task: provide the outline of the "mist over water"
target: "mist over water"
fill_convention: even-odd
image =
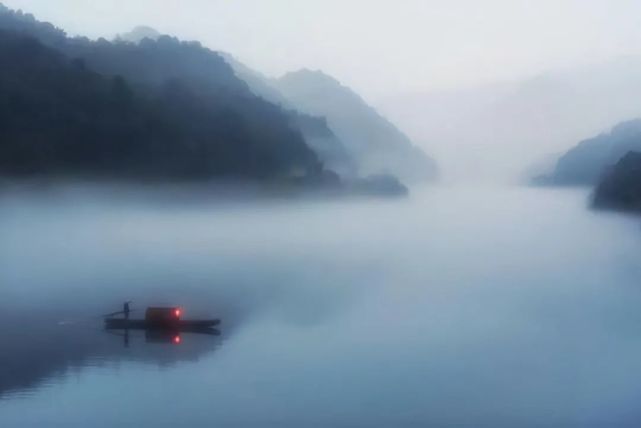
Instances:
[[[589,194],[582,190],[439,186],[417,190],[402,200],[242,200],[154,198],[133,192],[124,197],[104,189],[82,188],[4,193],[0,200],[0,304],[2,337],[6,340],[0,351],[0,423],[4,426],[160,426],[446,426],[637,426],[640,418],[637,403],[641,393],[640,290],[641,256],[640,226],[637,218],[586,210]],[[143,335],[132,335],[128,349],[120,338],[102,331],[100,315],[117,309],[123,300],[132,300],[138,310],[150,305],[181,305],[189,317],[220,317],[223,321],[219,338],[184,335],[179,346],[148,343]]]
[[[0,428],[118,428],[122,427],[355,428],[459,427],[482,428],[635,428],[641,426],[641,218],[597,209],[641,210],[641,63],[638,1],[390,0],[293,1],[117,0],[0,0]]]

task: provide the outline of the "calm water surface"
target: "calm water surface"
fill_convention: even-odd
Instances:
[[[635,218],[586,210],[587,192],[572,190],[440,187],[416,192],[407,200],[233,202],[123,198],[84,189],[3,194],[0,206],[0,427],[411,427],[434,426],[504,427],[525,426],[641,426],[641,221]],[[223,318],[220,336],[181,335],[180,342],[133,332],[128,337],[103,331],[99,315],[116,310],[123,300],[133,300],[135,309],[153,305],[181,305],[188,316]]]

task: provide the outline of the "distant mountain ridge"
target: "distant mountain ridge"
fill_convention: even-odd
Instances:
[[[414,139],[432,142],[431,147],[451,179],[471,179],[514,180],[522,177],[524,171],[529,168],[533,160],[540,159],[551,153],[560,153],[579,141],[594,135],[618,122],[641,116],[641,55],[631,55],[597,63],[550,71],[525,79],[468,87],[401,94],[378,100],[377,106]]]
[[[296,108],[273,84],[273,80],[259,72],[250,68],[238,60],[232,54],[222,52],[220,53],[236,73],[237,77],[246,82],[250,89],[254,94],[282,107],[289,110]]]
[[[358,169],[356,160],[346,147],[345,143],[339,139],[329,126],[326,119],[321,115],[312,115],[303,113],[275,88],[270,79],[258,72],[246,66],[227,53],[221,53],[238,77],[245,82],[254,94],[276,105],[280,106],[289,113],[293,125],[301,130],[307,142],[327,166],[344,178],[353,179],[358,176]]]
[[[129,32],[124,33],[116,36],[116,41],[124,41],[134,43],[139,43],[145,39],[156,40],[165,35],[155,29],[151,27],[147,26],[137,26]]]
[[[436,163],[420,149],[412,144],[408,137],[370,106],[358,95],[332,77],[320,71],[300,70],[271,81],[273,86],[298,109],[305,113],[326,117],[329,126],[343,142],[358,162],[362,173],[369,174],[384,172],[396,175],[402,179],[410,181],[435,179],[438,173]]]
[[[292,73],[279,79],[271,79],[246,66],[228,53],[219,53],[232,68],[238,78],[245,82],[253,94],[281,107],[288,112],[293,126],[299,129],[303,134],[307,143],[327,166],[346,178],[352,179],[360,175],[387,173],[400,177],[405,180],[432,179],[436,176],[436,164],[419,149],[413,146],[409,139],[371,108],[364,103],[360,97],[331,77],[319,72],[315,74],[312,84],[317,84],[319,79],[329,83],[322,91],[309,95],[313,98],[323,98],[336,97],[338,92],[347,95],[348,105],[356,108],[358,114],[341,112],[335,113],[335,108],[310,108],[310,99],[292,98],[293,93],[284,90],[290,78],[305,72]],[[163,37],[160,32],[145,26],[139,26],[130,32],[118,36],[117,39],[137,43],[145,43],[145,39],[157,40]],[[366,118],[358,123],[354,119],[359,116]]]
[[[238,76],[248,84],[253,93],[283,107],[313,117],[324,118],[329,128],[336,138],[329,142],[319,142],[333,147],[330,151],[338,158],[345,160],[348,155],[360,175],[384,173],[392,174],[406,181],[417,181],[434,180],[438,175],[438,168],[435,161],[417,147],[399,130],[352,90],[342,85],[334,78],[320,71],[301,70],[287,74],[277,79],[267,77],[246,66],[228,54],[223,54]]]
[[[554,170],[550,176],[542,178],[547,184],[566,185],[595,185],[607,170],[618,162],[627,152],[641,151],[641,118],[620,123],[613,127],[611,131],[580,142],[574,147],[560,157]]]

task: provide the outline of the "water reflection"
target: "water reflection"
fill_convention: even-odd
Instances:
[[[289,323],[308,325],[318,324],[351,302],[355,285],[377,276],[381,266],[377,257],[351,259],[325,247],[332,241],[317,240],[322,231],[295,222],[312,214],[308,203],[276,202],[249,203],[243,200],[225,202],[200,194],[192,200],[177,202],[175,195],[167,200],[157,194],[139,201],[140,193],[125,194],[100,188],[70,187],[23,192],[4,191],[0,196],[0,333],[6,344],[0,347],[0,396],[15,391],[34,390],[42,383],[64,378],[65,374],[98,361],[139,361],[166,366],[179,361],[195,360],[212,351],[238,328],[269,312]],[[128,300],[158,306],[178,305],[188,309],[193,318],[222,318],[225,322],[222,336],[181,333],[178,347],[152,346],[159,338],[146,337],[144,332],[131,331],[121,340],[104,332],[102,315]]]
[[[41,308],[25,309],[19,312],[7,313],[6,307],[0,318],[0,334],[4,342],[0,350],[0,397],[34,392],[42,385],[57,383],[64,380],[67,374],[86,367],[111,363],[140,362],[164,368],[170,367],[178,362],[197,361],[220,346],[225,337],[218,329],[187,329],[182,331],[122,330],[105,330],[102,318],[86,316],[67,311],[64,318],[59,311],[46,311]]]
[[[0,426],[32,427],[51,426],[109,428],[116,426],[369,427],[452,426],[641,426],[637,403],[641,393],[641,286],[641,239],[637,220],[586,211],[587,194],[581,192],[510,188],[504,189],[435,189],[408,201],[311,204],[257,205],[239,208],[164,206],[159,209],[93,201],[1,201],[0,208],[0,382],[5,395],[31,390],[29,398],[0,400]],[[188,310],[190,319],[222,318],[222,336],[185,335],[153,337],[140,330],[117,336],[104,332],[100,316],[132,299],[139,307],[176,305]]]
[[[146,343],[156,343],[176,345],[180,345],[183,342],[182,335],[187,334],[217,336],[221,335],[220,330],[212,328],[185,328],[174,330],[142,329],[113,329],[107,328],[106,331],[113,335],[122,337],[124,347],[129,347],[132,331],[141,330],[144,332],[144,338]]]

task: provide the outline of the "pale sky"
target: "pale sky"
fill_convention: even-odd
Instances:
[[[453,88],[497,81],[525,78],[545,70],[604,60],[616,56],[641,53],[641,0],[286,0],[0,0],[7,6],[31,12],[40,19],[50,21],[73,34],[110,38],[137,25],[148,25],[186,39],[198,39],[210,48],[228,51],[250,66],[269,75],[276,75],[301,68],[322,69],[363,94],[369,100],[401,92]]]

